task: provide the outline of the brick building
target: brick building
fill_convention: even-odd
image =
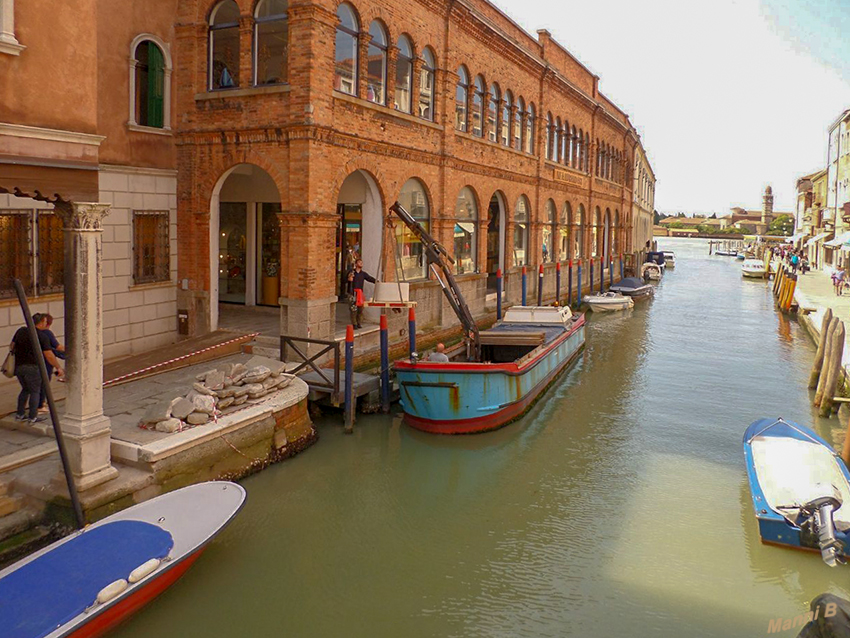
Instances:
[[[545,298],[554,296],[556,260],[583,259],[597,265],[641,250],[646,230],[634,217],[651,213],[655,179],[630,118],[599,91],[599,79],[543,30],[531,37],[486,0],[448,2],[232,0],[156,0],[143,3],[83,1],[54,28],[43,28],[44,15],[65,11],[44,0],[0,0],[0,84],[5,94],[0,115],[0,183],[0,218],[15,226],[14,249],[0,252],[0,276],[29,273],[34,306],[61,315],[61,269],[42,248],[56,230],[38,221],[58,200],[69,198],[113,203],[103,231],[104,348],[107,357],[136,352],[177,338],[177,314],[188,316],[188,333],[198,335],[218,327],[219,303],[279,306],[281,332],[322,338],[336,333],[342,273],[355,255],[363,256],[367,270],[386,280],[407,279],[422,327],[453,324],[454,319],[422,257],[421,247],[400,224],[390,237],[385,228],[387,206],[397,199],[456,255],[458,279],[476,315],[494,306],[496,270],[504,271],[507,299],[518,301],[521,268],[545,266]],[[57,57],[56,40],[75,47]],[[530,277],[530,295],[535,295],[536,277]],[[16,192],[47,201],[15,197]]]

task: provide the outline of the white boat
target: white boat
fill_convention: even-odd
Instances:
[[[760,278],[764,279],[767,275],[767,270],[764,261],[759,259],[745,259],[742,264],[742,273],[743,277]]]
[[[652,262],[648,262],[641,265],[640,278],[652,280],[661,280],[663,271],[660,265]]]
[[[670,251],[663,251],[664,256],[665,264],[667,268],[675,268],[676,263],[675,258],[674,252]]]
[[[584,297],[583,301],[589,305],[590,309],[596,312],[616,311],[634,308],[634,300],[617,292],[610,292],[601,293]]]

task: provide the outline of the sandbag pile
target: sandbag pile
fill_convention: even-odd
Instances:
[[[139,425],[144,428],[170,433],[179,431],[188,426],[204,425],[221,412],[251,402],[257,402],[267,395],[288,386],[296,376],[284,372],[286,364],[265,358],[262,364],[252,365],[253,359],[246,364],[236,363],[225,364],[196,376],[192,388],[186,395],[163,401],[149,406]]]

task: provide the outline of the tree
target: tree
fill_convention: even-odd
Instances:
[[[768,233],[772,235],[782,235],[787,236],[792,234],[794,226],[794,221],[791,215],[783,214],[774,219],[769,225],[768,229]]]
[[[659,225],[661,220],[666,218],[666,215],[662,214],[661,214],[656,210],[654,210],[653,215],[654,219],[653,223],[655,224],[653,225]]]
[[[666,227],[671,228],[685,228],[686,226],[683,222],[677,221],[673,222],[672,222]]]

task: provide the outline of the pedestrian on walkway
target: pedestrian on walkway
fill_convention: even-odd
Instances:
[[[47,336],[50,341],[52,351],[57,359],[65,360],[65,350],[64,345],[60,344],[58,340],[52,331],[52,325],[54,318],[47,312],[46,317],[47,328],[43,331]],[[46,386],[42,385],[39,404],[39,413],[43,414],[48,412],[48,407],[46,404],[46,396],[47,390]],[[50,363],[46,361],[46,366],[48,374],[48,379],[52,380],[54,369]]]
[[[18,398],[15,419],[19,421],[27,421],[34,423],[45,421],[46,417],[38,415],[38,404],[41,394],[41,377],[38,365],[38,353],[33,348],[27,326],[23,326],[16,331],[9,349],[15,354],[15,374],[22,388]],[[45,332],[47,328],[47,315],[36,312],[32,319],[37,330],[39,344],[46,362],[56,369],[60,378],[64,378],[64,372],[53,352],[49,338]],[[28,403],[28,413],[24,412]]]
[[[365,282],[376,283],[376,279],[363,270],[363,264],[362,259],[357,258],[353,269],[348,272],[347,278],[349,289],[349,302],[352,325],[356,328],[361,328],[364,299],[363,289]]]
[[[840,268],[833,271],[833,282],[835,289],[835,295],[842,296],[844,284],[845,276],[845,271]]]

